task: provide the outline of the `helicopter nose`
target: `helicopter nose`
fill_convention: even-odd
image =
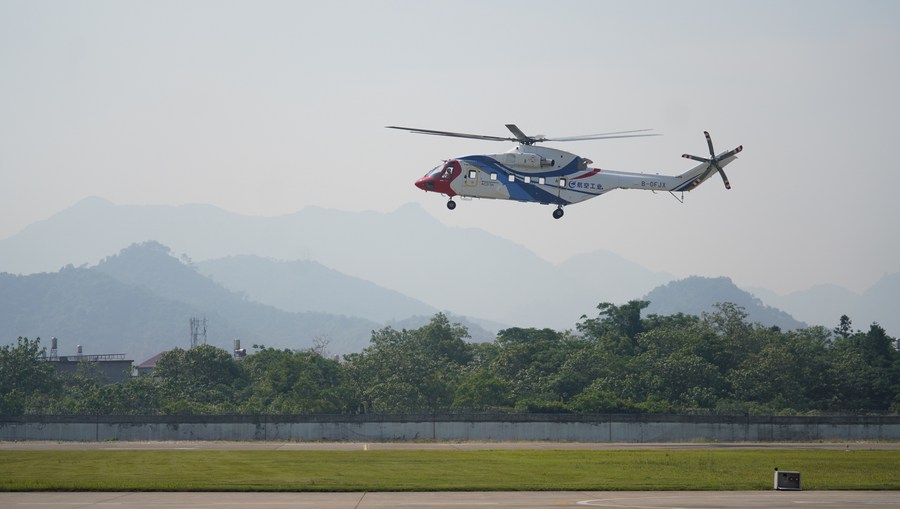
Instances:
[[[429,177],[422,177],[415,182],[415,186],[423,190],[428,191],[433,191],[435,187],[433,179]]]

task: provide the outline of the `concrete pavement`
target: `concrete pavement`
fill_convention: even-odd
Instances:
[[[900,491],[807,491],[799,492],[751,491],[747,492],[459,492],[357,493],[140,493],[54,492],[0,493],[0,506],[4,509],[68,508],[93,509],[187,509],[263,507],[269,509],[296,508],[333,509],[385,509],[389,508],[422,509],[504,509],[521,508],[542,509],[606,507],[611,508],[671,509],[678,508],[748,508],[775,509],[804,507],[894,509],[900,508]]]

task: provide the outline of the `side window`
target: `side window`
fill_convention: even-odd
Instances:
[[[473,179],[476,178],[477,172],[476,170],[472,169],[468,171],[468,177],[469,179]]]
[[[545,179],[544,177],[540,177],[539,180],[539,184],[544,185],[545,183]]]
[[[508,177],[508,182],[515,182],[515,176],[511,174]]]
[[[558,183],[559,187],[566,187],[566,178],[562,177],[558,179]]]
[[[495,173],[491,173],[490,176],[490,180],[495,181],[497,180],[497,174]]]

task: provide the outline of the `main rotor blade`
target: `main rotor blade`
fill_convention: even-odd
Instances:
[[[632,134],[635,133],[642,133],[653,130],[651,129],[641,129],[639,130],[622,131],[605,133],[583,135],[564,137],[543,137],[543,140],[550,141],[576,141],[598,139],[609,139],[620,138],[637,137],[660,136],[658,133],[644,134]]]
[[[516,125],[512,124],[506,124],[507,129],[514,135],[519,142],[528,144],[533,143],[534,139],[524,134],[524,132],[519,129]]]
[[[548,137],[541,135],[529,137],[514,124],[505,125],[516,137],[504,137],[444,131],[397,126],[384,126],[393,129],[406,130],[412,133],[483,140],[492,141],[510,141],[530,145],[536,143],[548,141],[554,141],[564,142],[571,141],[594,140],[639,137],[660,136],[660,134],[653,133],[645,134],[633,134],[637,133],[644,133],[653,129],[645,129],[575,136],[565,137]]]
[[[387,128],[403,130],[406,130],[412,133],[432,135],[453,137],[475,139],[493,141],[518,141],[516,138],[491,136],[463,133],[450,132],[407,127],[395,126],[384,126]]]

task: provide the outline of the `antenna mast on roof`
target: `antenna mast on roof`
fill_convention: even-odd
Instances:
[[[194,348],[202,344],[207,344],[207,320],[205,317],[201,319],[193,316],[190,320],[191,335],[190,340],[190,347]]]

